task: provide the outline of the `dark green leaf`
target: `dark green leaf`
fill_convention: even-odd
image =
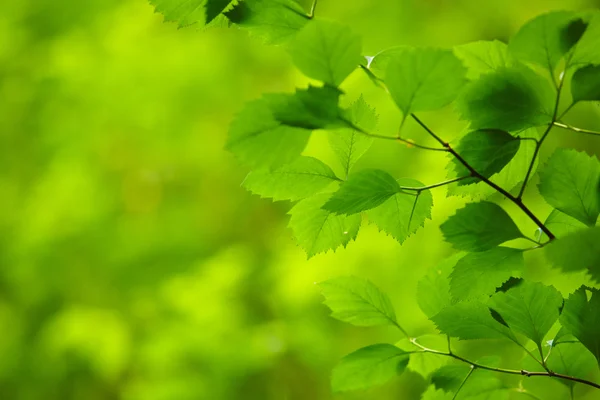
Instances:
[[[294,95],[288,95],[284,101],[277,102],[271,106],[273,115],[275,119],[285,125],[312,130],[316,129],[331,128],[346,126],[342,120],[338,103],[341,92],[337,88],[329,86],[319,87],[309,86],[308,89],[298,89]]]
[[[600,101],[600,65],[590,65],[577,70],[573,75],[571,82],[571,91],[573,99],[573,102],[584,101]]]
[[[589,156],[585,153],[570,149],[558,149],[550,158],[540,174],[539,190],[546,201],[555,208],[569,215],[590,226],[594,226],[600,212],[600,163],[596,157]]]
[[[206,8],[206,23],[208,24],[213,20],[227,8],[229,4],[231,4],[233,0],[207,0],[205,8]]]
[[[454,47],[454,53],[462,62],[467,69],[467,78],[471,80],[477,79],[482,75],[507,67],[515,66],[517,63],[509,53],[507,45],[499,41],[496,40],[492,41],[477,41]]]
[[[594,356],[600,364],[600,293],[596,290],[593,291],[589,302],[584,288],[580,288],[567,299],[560,318],[561,325],[578,339]]]
[[[506,241],[522,237],[521,233],[511,218],[501,207],[494,203],[482,201],[477,203],[469,203],[464,208],[460,209],[444,223],[440,227],[446,241],[450,243],[457,249],[475,252],[488,250]]]
[[[458,107],[463,119],[470,121],[472,129],[490,128],[514,131],[550,123],[552,119],[553,102],[554,94],[549,82],[526,67],[512,67],[500,69],[482,76],[477,80],[468,85],[458,103]]]
[[[431,318],[443,309],[453,303],[450,293],[450,284],[449,277],[458,260],[465,254],[459,253],[447,258],[429,271],[419,282],[417,286],[417,301],[421,309],[427,317]]]
[[[265,95],[262,99],[248,103],[242,111],[232,121],[229,132],[229,136],[226,147],[243,163],[255,168],[274,168],[289,163],[299,156],[307,144],[310,134],[309,130],[287,126],[282,124],[273,117],[272,109],[278,105],[287,103],[289,96],[281,94]]]
[[[296,36],[289,50],[295,65],[308,77],[319,80],[337,87],[358,65],[361,61],[361,42],[360,37],[354,34],[348,27],[333,21],[313,20]]]
[[[377,225],[380,229],[394,237],[400,244],[419,228],[424,225],[425,221],[431,218],[431,211],[433,204],[432,194],[428,191],[420,192],[417,196],[414,191],[401,191],[394,194],[380,205],[368,211],[367,214],[368,218]],[[402,178],[396,181],[400,185],[406,187],[423,187],[422,183],[412,179]]]
[[[545,286],[539,283],[526,281],[504,293],[497,293],[491,298],[489,306],[498,312],[509,326],[513,330],[523,334],[541,347],[544,337],[559,317],[559,309],[562,305],[563,301],[562,297],[558,291],[550,286]]]
[[[462,64],[450,50],[427,48],[404,48],[404,50],[396,53],[387,65],[384,80],[394,101],[403,112],[405,117],[412,112],[434,110],[450,104],[456,97],[466,82],[464,78],[466,71]]]
[[[338,191],[334,193],[330,200],[324,205],[324,209],[328,210],[337,214],[353,214],[373,208],[383,203],[395,194],[400,192],[400,187],[394,178],[385,171],[374,169],[366,169],[350,176],[348,180],[343,183]]]
[[[335,392],[363,389],[382,384],[400,374],[404,371],[409,360],[409,355],[397,347],[390,344],[375,344],[358,350],[344,357],[334,369],[332,373],[332,390]]]
[[[584,378],[597,368],[597,363],[593,356],[580,342],[575,343],[561,343],[553,348],[547,361],[547,365],[549,369],[556,373],[582,378]],[[572,387],[577,383],[569,380],[559,379],[560,382],[568,386]]]
[[[490,178],[493,175],[499,172],[513,159],[518,152],[521,141],[504,131],[495,129],[480,129],[469,133],[462,138],[456,147],[456,151],[479,173],[486,178]],[[455,158],[452,158],[457,177],[467,176],[470,174],[469,170],[459,161]],[[477,182],[478,178],[468,178],[458,182],[458,185],[465,185]]]
[[[321,207],[329,200],[331,194],[319,194],[301,201],[292,208],[289,213],[291,215],[290,224],[298,243],[305,251],[309,258],[321,252],[326,252],[331,249],[334,250],[341,246],[346,246],[351,240],[355,239],[359,229],[361,221],[360,215],[345,216],[333,214]]]
[[[268,43],[272,44],[281,43],[289,40],[301,29],[306,25],[309,20],[303,8],[294,0],[245,0],[239,2],[236,6],[225,14],[230,21],[238,25],[247,29],[252,33],[262,38]]]
[[[577,13],[561,11],[556,11],[538,16],[524,25],[511,40],[509,46],[509,50],[519,59],[537,64],[553,72],[561,59],[577,42],[583,33],[579,28],[583,22],[578,18]]]
[[[450,276],[450,291],[454,299],[459,300],[478,298],[482,296],[488,296],[494,293],[497,287],[516,274],[520,274],[524,266],[524,261],[522,251],[517,249],[502,247],[496,247],[487,251],[475,253],[470,253],[459,260]]]
[[[332,171],[331,168],[319,160],[311,157],[305,157],[301,156],[291,163],[273,171],[267,170],[258,170],[250,172],[242,184],[245,188],[253,193],[266,198],[271,198],[275,201],[282,200],[287,200],[296,201],[310,196],[320,191],[332,183],[339,180]]]
[[[322,290],[322,293],[325,298],[324,304],[328,306],[332,311],[331,317],[358,326],[397,325],[395,312],[392,304],[387,295],[380,290],[369,281],[355,277],[342,277],[326,281],[319,284]]]
[[[457,395],[452,399],[463,400],[494,400],[507,399],[506,391],[501,390],[506,387],[494,372],[479,369],[472,372],[470,366],[466,365],[452,365],[442,367],[432,375],[432,382],[437,388],[456,393],[459,387],[461,388]],[[477,361],[486,365],[494,366],[495,364],[486,359]],[[460,386],[470,372],[469,378],[462,387]]]
[[[593,279],[600,282],[600,227],[594,227],[576,231],[564,237],[553,241],[544,248],[546,257],[552,264],[560,268],[565,272],[572,272],[587,269]]]
[[[600,11],[596,10],[587,13],[583,18],[588,25],[576,46],[574,50],[570,65],[600,64]],[[582,30],[580,25],[579,29],[574,29],[575,35]]]
[[[544,224],[556,237],[560,238],[587,227],[588,226],[574,218],[555,209],[550,214],[544,223]],[[541,241],[546,241],[549,239],[547,235],[540,230],[541,237]]]

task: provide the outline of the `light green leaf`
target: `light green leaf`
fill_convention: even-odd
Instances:
[[[234,0],[206,0],[206,22],[207,24],[214,20],[217,16],[221,14]]]
[[[555,209],[550,214],[544,223],[544,224],[556,237],[561,238],[579,230],[585,229],[588,226],[574,218]],[[547,235],[540,230],[539,231],[541,235],[540,241],[546,241],[549,239]]]
[[[436,354],[425,352],[417,352],[411,354],[407,369],[417,373],[427,379],[432,373],[448,363],[451,359],[447,357],[440,356]],[[443,335],[424,335],[417,338],[417,343],[430,349],[447,349],[447,337]],[[412,343],[410,339],[406,338],[395,344],[401,349],[407,351],[414,351],[419,349],[416,345]]]
[[[519,59],[540,65],[553,73],[558,63],[563,57],[577,42],[582,36],[586,26],[576,13],[563,11],[555,11],[538,16],[524,25],[511,40],[509,44],[509,50]]]
[[[575,343],[561,343],[553,348],[547,361],[547,365],[549,369],[556,373],[582,378],[586,378],[593,371],[597,368],[597,363],[593,356],[580,342]],[[569,380],[560,379],[559,381],[567,386],[572,387],[577,383]]]
[[[423,226],[426,220],[431,218],[431,210],[433,206],[433,201],[431,193],[427,191],[420,192],[417,196],[414,191],[402,191],[394,194],[380,205],[367,211],[368,218],[382,230],[392,236],[401,244],[413,233]],[[412,179],[402,178],[397,180],[398,184],[405,187],[423,187],[422,183]]]
[[[472,372],[454,399],[459,400],[499,400],[508,398],[504,384],[494,372],[479,369]],[[449,365],[441,368],[432,375],[432,383],[439,389],[456,393],[458,389],[471,370],[470,366],[466,365]],[[497,364],[487,359],[477,361],[485,365],[494,366]]]
[[[344,357],[334,369],[332,373],[332,391],[337,392],[364,389],[374,386],[383,384],[403,372],[409,360],[409,355],[397,347],[390,344],[375,344],[358,350]]]
[[[421,309],[427,317],[431,318],[447,306],[453,304],[453,300],[450,294],[450,284],[449,277],[458,260],[465,255],[462,253],[458,253],[447,258],[433,268],[429,270],[427,274],[418,282],[417,289],[417,301]]]
[[[485,74],[507,67],[511,67],[518,64],[508,52],[508,46],[504,43],[497,40],[491,41],[477,41],[454,47],[454,53],[462,62],[467,69],[467,79],[474,80]]]
[[[393,99],[403,112],[405,117],[413,111],[426,111],[438,109],[451,103],[456,97],[466,82],[465,77],[466,70],[451,50],[427,48],[404,48],[404,50],[395,54],[388,64],[383,78]]]
[[[527,68],[522,66],[500,69],[482,76],[477,80],[469,84],[457,104],[463,119],[470,121],[472,129],[490,128],[514,131],[550,123],[552,119],[554,94],[549,82]]]
[[[273,107],[288,101],[288,95],[278,94],[270,94],[260,99],[246,104],[245,108],[235,117],[230,126],[229,137],[226,146],[241,162],[251,167],[258,168],[264,167],[273,168],[289,163],[299,156],[307,144],[310,134],[309,130],[284,125],[275,119],[272,113]]]
[[[600,212],[600,163],[596,157],[571,149],[557,149],[540,173],[539,190],[546,201],[555,208],[569,215],[590,226],[594,226]]]
[[[593,279],[600,283],[600,227],[594,227],[576,231],[562,238],[554,240],[544,247],[546,258],[554,265],[560,268],[565,272],[572,272],[587,269]]]
[[[531,140],[521,140],[518,152],[508,164],[498,173],[491,176],[489,180],[502,187],[510,191],[521,184],[532,159],[536,143]],[[467,196],[473,198],[485,198],[497,193],[493,188],[489,186],[484,182],[480,182],[473,184],[461,186],[456,184],[449,185],[448,190],[449,195],[454,195]],[[514,135],[523,138],[538,138],[538,134],[536,128],[531,128]],[[457,177],[455,172],[449,171],[449,178]],[[532,171],[537,170],[537,157]],[[454,163],[450,162],[448,167],[453,167]]]
[[[559,292],[554,288],[550,286],[545,286],[536,282],[529,282],[525,281],[519,285],[510,289],[504,293],[500,292],[495,294],[488,303],[490,307],[497,311],[513,330],[523,334],[541,347],[545,335],[557,320],[559,316],[559,309],[563,303],[563,299]]]
[[[431,318],[441,333],[464,340],[473,339],[496,339],[507,338],[516,342],[516,338],[509,328],[500,323],[493,317],[490,309],[485,305],[476,301],[467,301],[454,304],[441,310],[440,312]]]
[[[360,215],[344,216],[334,214],[322,208],[324,204],[328,201],[330,194],[319,194],[303,200],[298,203],[291,209],[289,213],[291,217],[289,226],[291,227],[298,243],[305,251],[309,258],[321,252],[326,252],[331,249],[334,250],[341,246],[346,246],[351,240],[355,239],[359,229],[361,221]]]
[[[401,190],[399,185],[394,178],[385,171],[374,169],[366,169],[352,175],[343,183],[338,191],[334,193],[330,200],[324,205],[324,209],[328,210],[337,214],[353,214],[373,208],[383,203],[388,199]]]
[[[336,22],[316,19],[310,22],[301,30],[292,43],[289,50],[295,65],[308,77],[319,80],[337,87],[358,65],[362,61],[361,52],[361,39],[346,26]]]
[[[579,69],[574,73],[571,82],[571,91],[573,99],[573,102],[584,101],[600,101],[600,65],[590,65]]]
[[[506,247],[496,247],[487,251],[475,253],[470,253],[459,260],[450,276],[450,292],[453,298],[457,300],[473,299],[493,294],[495,290],[511,277],[520,274],[524,267],[524,261],[523,254],[521,250]]]
[[[593,64],[600,64],[600,11],[597,10],[585,13],[583,18],[588,24],[587,28],[574,50],[570,65],[570,66]]]
[[[501,207],[494,203],[483,201],[476,203],[469,203],[464,208],[460,209],[444,223],[440,227],[446,241],[452,244],[456,249],[475,252],[488,250],[506,241],[522,237],[523,236],[511,218]]]
[[[322,282],[319,285],[325,298],[324,304],[328,306],[332,311],[331,317],[358,326],[397,325],[395,311],[389,297],[369,281],[355,277],[341,277]]]
[[[334,182],[339,181],[330,167],[319,160],[315,158],[301,156],[291,163],[273,171],[267,170],[258,170],[250,172],[242,184],[245,188],[253,193],[265,198],[271,198],[275,201],[284,200],[296,201],[310,196],[318,192]]]
[[[306,89],[297,89],[295,94],[280,98],[283,99],[271,105],[273,115],[276,120],[285,125],[312,130],[319,129],[340,127],[348,125],[341,119],[341,110],[338,106],[339,97],[341,93],[339,89],[329,86],[318,87],[310,86]]]
[[[273,44],[283,43],[290,40],[301,29],[306,25],[309,20],[303,8],[294,0],[245,0],[239,2],[234,8],[225,13],[225,14],[230,21],[242,27],[247,29],[252,33],[264,39],[266,43]]]
[[[560,322],[563,327],[577,338],[594,356],[599,364],[600,362],[600,294],[597,290],[593,290],[589,302],[584,288],[580,288],[567,299],[560,317]]]
[[[453,394],[436,389],[435,385],[430,385],[425,392],[421,395],[421,400],[453,400]]]
[[[346,178],[350,171],[359,159],[370,147],[373,143],[374,139],[351,128],[334,130],[328,133],[328,138],[330,146],[339,159],[344,171]],[[375,127],[377,123],[377,116],[374,110],[365,102],[362,96],[350,106],[347,112],[349,121],[365,131],[372,131]]]
[[[480,174],[486,178],[490,178],[493,175],[500,172],[515,156],[519,149],[521,141],[504,131],[495,129],[480,129],[466,134],[460,141],[455,149],[461,156],[467,162]],[[462,163],[455,158],[452,159],[457,177],[467,176],[471,173]],[[466,185],[478,182],[479,179],[472,177],[458,182],[458,185]]]
[[[156,12],[161,13],[164,17],[165,22],[176,22],[180,28],[195,24],[199,22],[202,23],[205,21],[205,7],[204,7],[206,0],[150,0],[150,2],[155,8]]]

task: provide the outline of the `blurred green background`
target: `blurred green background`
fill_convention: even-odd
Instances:
[[[365,226],[347,249],[307,259],[286,227],[288,203],[274,203],[246,193],[239,185],[247,172],[223,149],[229,121],[245,102],[270,91],[289,91],[306,83],[282,48],[265,46],[242,30],[221,28],[178,30],[174,24],[165,24],[145,0],[2,0],[0,7],[0,399],[170,400],[205,399],[415,399],[424,388],[424,380],[410,371],[384,387],[357,394],[331,396],[328,373],[342,355],[368,344],[399,339],[391,328],[355,328],[329,318],[314,282],[342,275],[367,277],[391,295],[403,323],[414,335],[433,331],[415,300],[416,282],[448,252],[437,225],[464,200],[446,197],[443,188],[434,192],[434,219],[402,246],[372,226]],[[593,0],[402,0],[379,2],[364,0],[321,0],[317,14],[349,24],[362,38],[367,56],[397,44],[449,46],[482,39],[507,39],[527,20],[550,9],[583,9],[600,6]],[[429,183],[444,179],[446,158],[377,142],[357,167],[376,166]],[[391,102],[357,70],[344,84],[348,103],[363,93],[380,113],[380,132],[392,132],[401,118]],[[562,132],[554,134],[541,157],[559,143],[599,153],[599,141]],[[449,111],[423,116],[440,134],[450,138],[463,127]],[[597,128],[600,123],[599,107],[581,104],[567,121]],[[559,281],[547,267],[532,268],[531,276],[557,284],[562,291],[572,290],[582,277]],[[324,135],[316,132],[306,152],[332,162]],[[534,194],[528,198],[542,217],[550,211]],[[559,383],[542,382],[550,393],[568,393]],[[409,136],[425,138],[416,126],[406,126]],[[535,228],[515,212],[519,224],[531,233]],[[600,398],[583,390],[587,399]]]

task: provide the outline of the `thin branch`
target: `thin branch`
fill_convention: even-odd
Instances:
[[[561,120],[572,108],[576,103],[574,102],[572,102],[561,114],[557,119],[557,120]]]
[[[410,191],[415,191],[419,193],[423,191],[447,185],[456,182],[466,179],[471,177],[471,175],[466,175],[468,176],[464,176],[448,180],[434,184],[426,186],[420,187],[412,187],[400,186],[401,190]]]
[[[598,131],[591,130],[579,128],[566,124],[562,123],[558,121],[556,121],[552,123],[554,124],[552,125],[565,129],[580,133],[594,135],[600,136],[600,132]]]
[[[452,399],[453,400],[455,400],[457,397],[460,391],[466,383],[467,381],[475,370],[477,368],[472,365],[468,373],[463,380],[455,393]]]
[[[444,141],[438,136],[428,127],[413,113],[411,113],[411,117],[424,129],[437,141],[443,146],[447,148],[449,145],[448,143]]]

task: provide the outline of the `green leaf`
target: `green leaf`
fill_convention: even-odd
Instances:
[[[390,344],[375,344],[358,350],[344,357],[334,369],[332,373],[332,391],[337,392],[364,389],[374,386],[383,384],[403,372],[409,360],[409,355],[397,347]]]
[[[489,308],[482,303],[475,301],[467,301],[454,304],[441,310],[440,312],[431,318],[441,333],[464,340],[473,339],[494,339],[507,338],[516,342],[516,338],[509,328],[498,322],[493,316]]]
[[[577,42],[580,38],[583,32],[580,28],[583,23],[574,12],[557,11],[541,15],[535,18],[524,25],[511,40],[509,44],[509,50],[519,59],[540,65],[553,73],[558,63],[563,57]]]
[[[433,268],[429,270],[427,274],[418,282],[417,289],[417,301],[421,309],[428,318],[431,318],[444,308],[450,305],[454,302],[450,294],[450,284],[449,277],[454,267],[459,259],[465,255],[462,253],[458,253],[447,258]]]
[[[491,128],[509,131],[514,131],[550,123],[552,119],[554,94],[549,82],[526,67],[511,67],[500,69],[482,76],[477,80],[468,85],[458,102],[458,107],[463,119],[470,121],[472,129]]]
[[[593,290],[589,302],[584,288],[581,288],[569,296],[565,303],[560,319],[561,325],[578,339],[594,356],[599,364],[600,362],[600,294],[597,290]]]
[[[425,352],[415,352],[410,355],[410,360],[407,367],[408,370],[419,374],[426,379],[435,371],[448,363],[451,359],[448,357],[442,357],[437,354]],[[431,349],[447,349],[447,337],[443,335],[424,335],[417,338],[417,342],[421,345]],[[420,351],[411,341],[411,339],[406,338],[395,344],[400,348],[406,351]]]
[[[337,88],[329,86],[317,87],[309,85],[308,89],[297,89],[295,94],[289,95],[271,106],[274,118],[281,123],[289,126],[313,130],[327,128],[333,128],[347,125],[342,119],[338,105],[339,97],[341,93]]]
[[[329,144],[341,163],[346,177],[348,176],[350,171],[359,159],[370,147],[373,143],[374,139],[355,130],[347,128],[348,129],[339,129],[328,133]],[[377,123],[377,116],[374,110],[366,103],[362,96],[352,104],[348,110],[348,119],[353,125],[357,126],[366,131],[372,131],[375,127]]]
[[[260,99],[246,104],[245,108],[235,117],[230,126],[229,137],[226,146],[242,163],[254,168],[274,168],[289,163],[298,157],[304,149],[308,141],[310,134],[309,130],[284,125],[275,119],[271,110],[278,105],[287,103],[289,96],[282,94],[270,94]]]
[[[544,223],[544,224],[556,237],[560,238],[579,230],[585,229],[588,226],[574,218],[555,209],[550,214]],[[550,238],[540,229],[538,230],[541,235],[540,241],[546,241]]]
[[[252,33],[264,39],[266,43],[273,44],[283,43],[290,40],[301,29],[306,25],[309,20],[303,8],[294,0],[245,0],[239,2],[234,8],[225,13],[225,14],[230,21],[242,27],[247,29]]]
[[[360,215],[346,216],[336,215],[322,208],[324,204],[328,201],[330,194],[319,194],[303,200],[298,203],[290,210],[289,214],[291,215],[290,224],[298,243],[305,251],[309,258],[321,252],[326,252],[331,249],[334,250],[341,246],[345,246],[352,240],[356,238],[360,226],[361,220]]]
[[[383,203],[395,194],[400,192],[400,187],[396,180],[386,172],[378,169],[366,169],[352,175],[343,183],[338,191],[334,193],[330,200],[324,205],[324,209],[328,210],[337,214],[353,214],[373,208]]]
[[[301,156],[291,163],[273,171],[267,170],[258,170],[250,172],[242,184],[245,188],[253,193],[265,198],[271,198],[275,201],[284,200],[296,201],[310,196],[318,192],[334,182],[339,181],[330,167],[319,160],[315,158]]]
[[[207,0],[205,8],[206,8],[206,22],[207,24],[214,20],[220,14],[231,4],[233,0]]]
[[[569,215],[590,226],[594,226],[600,212],[600,163],[596,157],[571,149],[557,149],[550,158],[540,174],[539,190],[546,201],[555,208]]]
[[[460,209],[444,223],[440,227],[446,241],[452,244],[456,249],[476,252],[488,250],[506,241],[522,237],[523,236],[511,218],[501,207],[494,203],[483,201],[476,203],[469,203],[464,208]]]
[[[431,210],[433,206],[433,199],[431,193],[427,191],[420,192],[417,196],[414,192],[406,191],[401,191],[394,194],[379,206],[367,211],[368,218],[382,230],[393,237],[401,244],[413,233],[423,226],[426,220],[431,218]],[[407,187],[423,187],[422,183],[412,179],[402,178],[397,180],[397,184]]]
[[[493,175],[500,172],[515,156],[519,149],[521,141],[504,131],[495,129],[482,129],[470,132],[461,139],[455,149],[461,156],[466,161],[479,173],[486,178],[490,178]],[[452,159],[457,177],[467,176],[471,173],[462,163],[455,158]],[[458,185],[466,185],[478,182],[480,179],[472,177],[458,182]]]
[[[395,54],[388,64],[383,78],[393,99],[403,112],[405,117],[413,111],[426,111],[438,109],[449,104],[456,98],[466,81],[464,77],[466,72],[462,64],[450,50],[427,48],[406,48]]]
[[[485,74],[507,67],[511,67],[517,65],[517,63],[510,54],[506,44],[497,40],[491,41],[477,41],[454,47],[454,53],[462,62],[467,69],[467,79],[474,80]]]
[[[439,390],[435,388],[435,385],[430,385],[425,392],[421,395],[421,400],[453,400],[453,396],[452,393],[448,393],[443,391],[444,390]]]
[[[519,285],[510,289],[504,293],[500,292],[495,294],[488,303],[490,307],[497,311],[511,328],[513,330],[523,334],[541,347],[545,335],[557,320],[559,316],[559,309],[563,303],[563,299],[559,292],[554,288],[550,286],[545,286],[536,282],[529,282],[525,281]]]
[[[465,365],[451,365],[443,366],[432,374],[431,381],[434,386],[439,389],[451,392],[455,392],[461,384],[469,372],[471,368],[469,365],[463,364]]]
[[[588,24],[583,35],[578,42],[574,50],[570,65],[572,66],[577,65],[600,64],[600,11],[595,10],[585,14],[584,19]]]
[[[597,368],[597,363],[593,356],[580,342],[575,343],[562,343],[553,348],[547,361],[547,365],[549,369],[556,373],[583,378],[584,378]],[[559,382],[567,386],[572,387],[577,383],[569,380],[560,379]]]
[[[523,181],[535,150],[536,143],[531,140],[521,140],[518,152],[508,164],[498,173],[491,176],[489,180],[509,191],[520,185]],[[497,193],[493,188],[489,186],[484,182],[480,182],[461,186],[457,184],[448,185],[448,195],[456,195],[467,196],[475,199],[488,197]],[[514,135],[523,138],[538,138],[538,134],[536,128],[531,128]],[[449,171],[448,177],[453,178],[458,177],[455,172]],[[537,170],[537,156],[532,171]],[[449,169],[455,165],[453,161],[448,164]]]
[[[324,304],[328,306],[332,311],[331,317],[356,326],[397,325],[395,311],[389,297],[369,281],[355,277],[341,277],[322,282],[319,285],[325,298]]]
[[[600,227],[594,227],[576,231],[562,238],[554,240],[544,247],[546,258],[554,265],[560,268],[565,272],[572,272],[587,269],[593,279],[600,282]]]
[[[461,300],[477,298],[490,295],[508,279],[516,274],[520,274],[524,267],[524,263],[523,254],[521,250],[506,247],[496,247],[487,251],[475,253],[470,253],[459,260],[450,276],[450,292],[455,300]]]
[[[165,22],[176,22],[180,28],[188,26],[200,22],[204,22],[205,18],[205,11],[204,4],[206,0],[150,0],[150,2],[155,8],[156,12],[161,13],[164,17]]]
[[[573,75],[571,82],[571,91],[573,99],[573,102],[584,101],[600,101],[600,65],[590,65],[577,70]]]
[[[336,22],[316,19],[310,22],[297,35],[289,48],[294,64],[307,76],[335,86],[341,84],[344,80],[358,65],[362,61],[361,52],[361,39],[346,26]]]
[[[481,369],[474,370],[462,387],[461,385],[471,370],[470,366],[466,365],[449,365],[441,368],[432,375],[432,383],[439,389],[456,393],[460,387],[460,390],[454,399],[461,400],[499,400],[508,398],[504,384],[494,372]],[[492,366],[496,366],[498,363],[488,357],[477,361],[482,364]]]

